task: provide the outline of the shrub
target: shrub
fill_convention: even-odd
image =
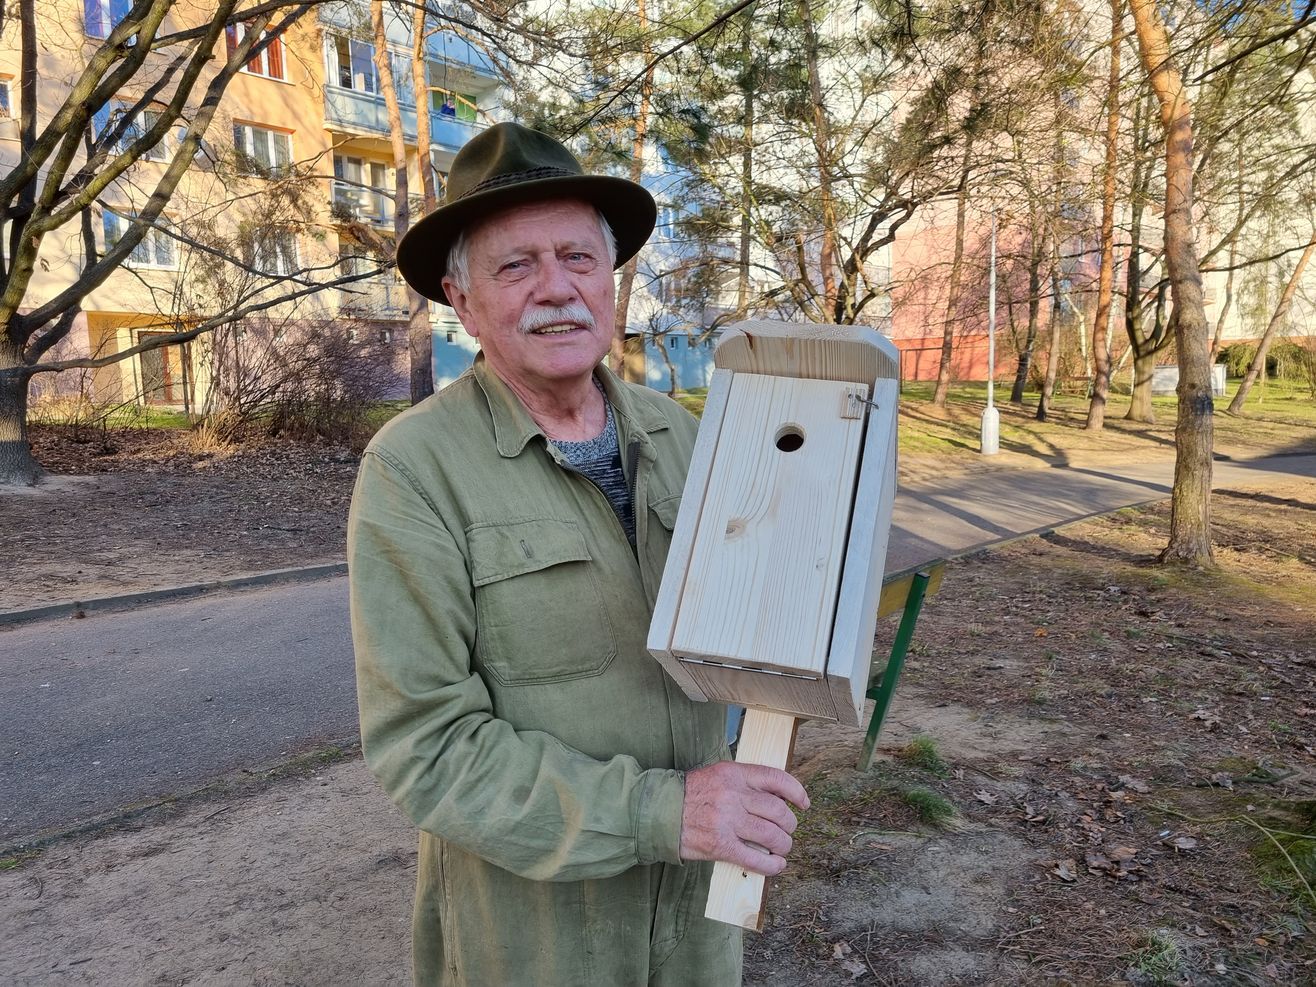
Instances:
[[[212,356],[212,385],[202,429],[209,433],[205,441],[232,442],[254,433],[325,440],[361,449],[373,431],[370,415],[375,403],[400,389],[392,344],[363,329],[355,334],[343,320],[303,321],[289,325],[253,324],[228,328],[214,336]]]

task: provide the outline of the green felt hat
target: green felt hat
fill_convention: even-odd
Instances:
[[[617,268],[635,255],[653,231],[657,207],[650,193],[640,185],[622,178],[585,174],[579,162],[565,146],[547,135],[515,123],[499,123],[478,134],[459,150],[451,168],[442,205],[411,228],[397,246],[397,268],[410,286],[429,299],[448,304],[442,285],[452,244],[467,225],[510,206],[547,200],[574,199],[593,204],[608,221],[617,242]]]

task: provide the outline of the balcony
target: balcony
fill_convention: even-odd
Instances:
[[[392,196],[384,190],[369,189],[335,180],[332,191],[331,212],[334,219],[341,222],[363,222],[373,225],[392,227],[395,204]]]
[[[386,137],[389,133],[388,115],[383,95],[332,86],[325,86],[325,111],[326,127],[344,132]],[[484,127],[484,123],[468,123],[430,111],[431,144],[454,153]],[[404,134],[409,141],[415,141],[417,124],[416,107],[405,105],[400,106]]]
[[[359,281],[340,289],[340,313],[368,320],[405,321],[409,318],[408,300],[405,285],[397,280],[382,278]]]

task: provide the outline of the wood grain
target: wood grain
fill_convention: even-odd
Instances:
[[[862,420],[841,418],[846,391],[863,386],[831,381],[736,373],[733,377],[671,641],[672,653],[822,677],[826,666],[864,428]],[[803,444],[791,451],[783,451],[781,436],[798,436]]]
[[[835,613],[835,622],[827,663],[827,680],[839,723],[859,725],[869,676],[895,492],[897,440],[898,381],[882,379],[876,383],[868,421],[845,562]]]
[[[804,678],[751,668],[682,660],[683,669],[694,679],[697,686],[710,700],[777,711],[808,719],[836,720],[837,712],[828,685],[823,678]]]
[[[714,867],[705,914],[708,918],[753,930],[761,929],[765,882],[764,876],[719,860]],[[737,763],[761,764],[785,770],[791,757],[798,721],[792,716],[752,709],[746,712],[736,759]]]
[[[850,381],[871,386],[877,379],[899,379],[899,352],[890,341],[872,328],[854,325],[794,324],[770,320],[748,320],[731,325],[724,331],[714,354],[715,366],[736,371],[804,378]]]
[[[689,698],[699,702],[708,698],[672,654],[671,643],[695,536],[718,446],[723,418],[733,376],[730,370],[714,370],[706,398],[705,407],[683,490],[683,495],[650,625],[647,647]]]

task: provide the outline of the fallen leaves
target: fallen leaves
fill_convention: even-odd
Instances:
[[[1188,719],[1200,721],[1208,730],[1213,730],[1219,727],[1221,721],[1217,712],[1206,708],[1199,708],[1190,715]]]

